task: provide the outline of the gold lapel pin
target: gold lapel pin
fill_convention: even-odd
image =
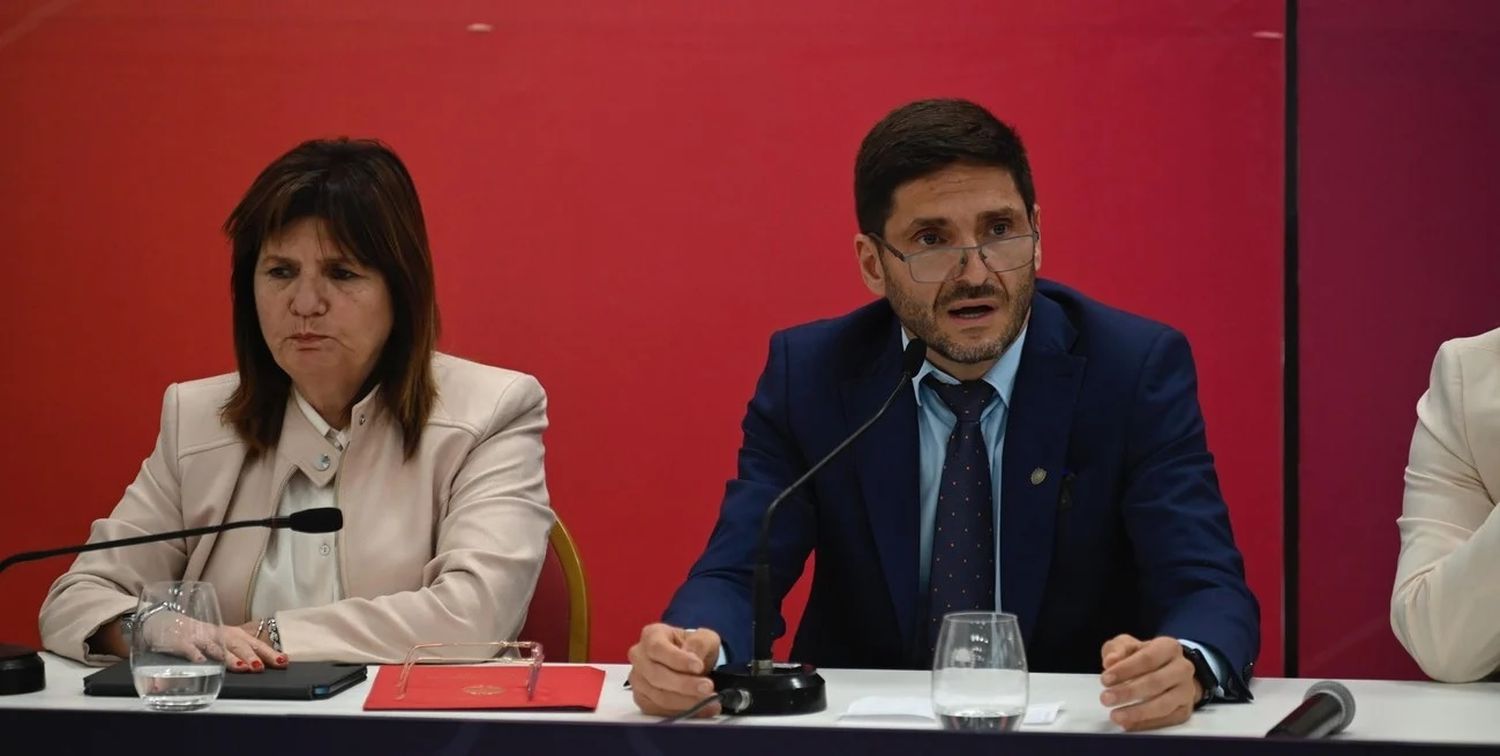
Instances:
[[[1040,485],[1045,481],[1047,474],[1043,468],[1038,467],[1033,470],[1030,475],[1030,481],[1032,485]]]

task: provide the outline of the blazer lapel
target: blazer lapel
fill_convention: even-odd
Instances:
[[[300,470],[321,486],[333,473],[333,469],[317,470],[313,460],[333,449],[305,417],[290,395],[285,409],[282,431],[275,447],[252,463],[253,467],[239,484],[242,489],[234,498],[226,516],[228,520],[260,519],[278,514],[284,490],[291,476]],[[239,554],[248,564],[244,582],[226,582],[216,586],[225,622],[236,624],[250,619],[255,584],[263,557],[273,532],[267,528],[247,528],[227,531],[210,537],[218,540],[205,542],[203,550],[211,559],[213,554]]]
[[[910,646],[918,604],[919,516],[919,449],[915,395],[908,380],[885,414],[854,443],[852,451],[871,529],[904,643]],[[844,383],[842,395],[847,425],[845,432],[852,432],[875,413],[901,380],[900,364],[901,345],[899,327],[893,324],[872,368]]]
[[[1036,294],[1013,392],[1006,425],[1001,478],[1001,602],[1002,610],[1016,614],[1026,643],[1032,639],[1052,557],[1060,484],[1067,473],[1067,450],[1072,417],[1087,360],[1069,352],[1077,333],[1057,303]]]

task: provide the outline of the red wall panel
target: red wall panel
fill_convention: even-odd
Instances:
[[[1280,669],[1282,3],[1242,1],[990,2],[613,3],[163,2],[146,5],[21,3],[0,17],[23,32],[0,37],[0,195],[10,287],[0,304],[4,357],[0,417],[11,441],[0,461],[11,508],[27,525],[0,531],[0,551],[75,541],[113,505],[151,445],[162,390],[168,382],[230,370],[226,248],[216,228],[261,165],[305,137],[344,133],[383,137],[410,163],[429,215],[448,352],[536,373],[551,394],[548,474],[556,508],[580,542],[594,600],[596,657],[619,661],[641,625],[655,618],[705,540],[738,444],[738,426],[773,329],[846,311],[868,300],[853,266],[852,159],[863,132],[894,105],[923,96],[970,96],[1017,124],[1032,150],[1047,234],[1045,274],[1184,329],[1196,349],[1210,437],[1254,588],[1264,607],[1263,673]],[[35,641],[34,608],[65,559],[7,573],[0,637]]]
[[[1299,17],[1300,251],[1300,673],[1306,676],[1417,677],[1421,674],[1390,631],[1389,604],[1400,540],[1396,525],[1417,399],[1426,388],[1433,358],[1440,342],[1500,326],[1496,294],[1500,273],[1489,217],[1500,198],[1493,174],[1500,165],[1500,77],[1500,5],[1486,0],[1437,0],[1417,4],[1392,0],[1301,0]]]

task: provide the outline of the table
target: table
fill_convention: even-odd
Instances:
[[[1254,704],[1216,704],[1197,712],[1187,724],[1149,733],[1121,733],[1098,702],[1099,684],[1095,675],[1032,674],[1031,701],[1064,703],[1058,720],[1005,735],[943,732],[931,721],[908,719],[853,721],[841,718],[853,700],[866,696],[926,696],[931,678],[926,672],[825,669],[829,709],[819,713],[787,717],[730,717],[671,724],[638,713],[624,685],[626,665],[598,664],[607,676],[596,712],[364,712],[361,707],[374,677],[330,699],[310,702],[219,700],[206,710],[183,715],[145,712],[137,699],[83,696],[81,679],[95,669],[46,653],[47,687],[42,692],[0,698],[0,726],[6,727],[6,754],[24,733],[38,736],[51,752],[162,750],[162,736],[181,747],[202,739],[214,752],[267,754],[348,752],[665,754],[804,753],[839,756],[861,753],[925,754],[935,752],[1005,754],[1099,752],[1123,755],[1152,753],[1274,754],[1315,750],[1321,753],[1448,753],[1500,748],[1500,683],[1453,685],[1428,682],[1345,680],[1358,705],[1354,723],[1341,735],[1318,742],[1264,741],[1264,732],[1299,703],[1313,680],[1268,678],[1253,680]]]

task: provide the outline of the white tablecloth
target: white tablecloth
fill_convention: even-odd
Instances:
[[[1339,738],[1396,741],[1500,744],[1500,683],[1451,685],[1429,682],[1344,680],[1358,702],[1355,721]],[[324,701],[256,701],[220,699],[211,706],[214,713],[254,716],[286,716],[415,717],[461,719],[543,719],[553,721],[655,722],[637,711],[623,685],[628,669],[625,665],[597,664],[607,674],[598,709],[592,713],[460,712],[364,712],[362,706],[376,671],[371,669],[368,681]],[[928,696],[931,674],[918,671],[821,669],[827,684],[828,709],[821,713],[786,717],[727,717],[691,722],[691,726],[796,726],[937,729],[937,722],[905,718],[854,721],[842,717],[854,700],[868,696]],[[1248,704],[1214,704],[1199,711],[1185,724],[1143,735],[1152,737],[1181,735],[1258,737],[1299,704],[1314,679],[1258,678],[1251,683],[1256,700]],[[1120,732],[1097,699],[1101,689],[1096,675],[1031,674],[1029,695],[1033,703],[1062,702],[1061,713],[1054,723],[1025,727],[1035,731],[1098,733]],[[96,669],[45,653],[48,687],[39,693],[0,697],[0,708],[131,711],[143,708],[138,699],[84,696],[81,679]]]

